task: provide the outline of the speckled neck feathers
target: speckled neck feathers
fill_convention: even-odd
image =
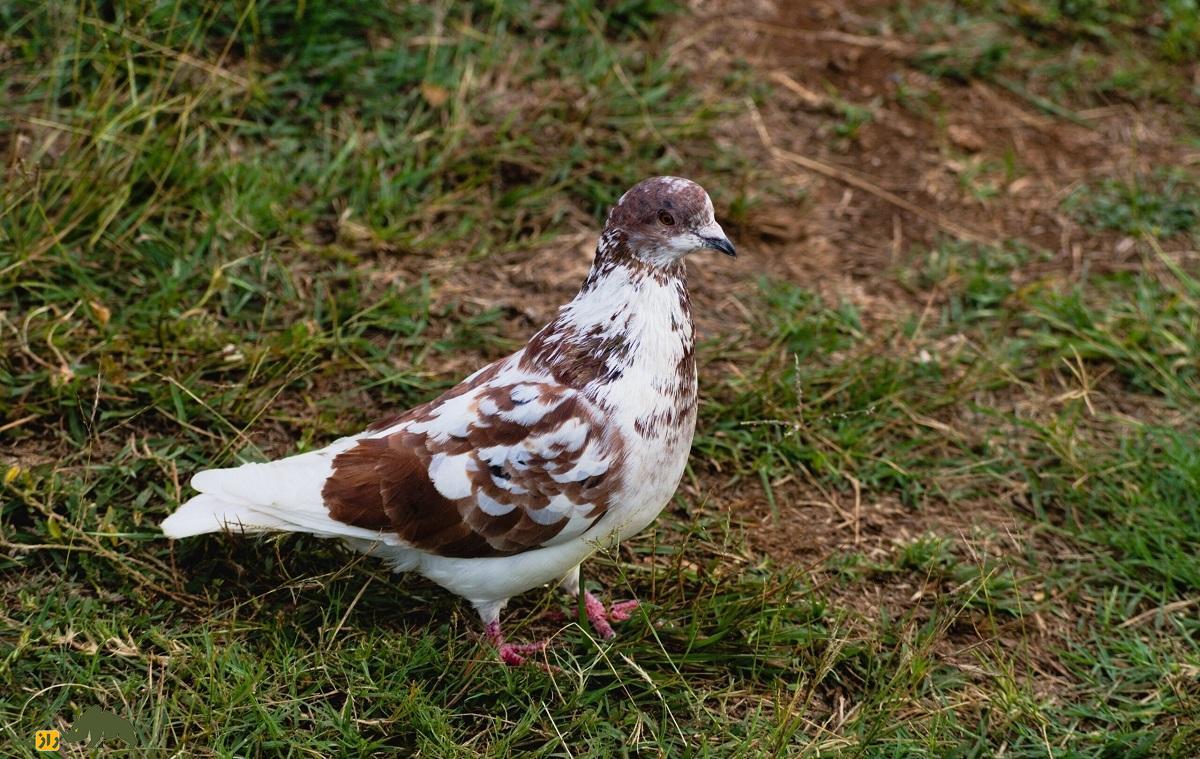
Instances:
[[[582,392],[592,400],[603,403],[612,392],[662,397],[654,410],[657,418],[643,420],[647,431],[674,420],[683,421],[695,404],[694,331],[684,265],[680,260],[665,266],[649,264],[632,255],[626,246],[622,231],[609,229],[601,236],[591,271],[576,297],[560,309],[557,317],[530,340],[521,363],[548,371],[559,381]]]

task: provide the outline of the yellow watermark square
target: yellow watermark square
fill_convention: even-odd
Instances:
[[[35,732],[35,747],[37,751],[44,752],[58,751],[60,747],[61,739],[60,731],[51,729],[52,730],[40,730]]]

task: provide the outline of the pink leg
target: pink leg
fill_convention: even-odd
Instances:
[[[592,627],[601,638],[607,640],[611,639],[615,636],[615,632],[607,618],[607,611],[603,603],[589,591],[585,591],[584,596],[585,610]]]
[[[544,650],[548,644],[547,640],[526,644],[515,644],[504,642],[499,622],[498,620],[486,624],[485,633],[491,643],[496,647],[501,661],[508,666],[519,666],[525,663],[527,656]]]
[[[640,603],[636,600],[630,600],[617,602],[607,609],[601,601],[590,592],[585,591],[584,596],[585,609],[589,620],[596,632],[605,640],[612,639],[616,634],[610,622],[621,622],[629,619],[633,611]]]

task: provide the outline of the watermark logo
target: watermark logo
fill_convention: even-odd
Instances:
[[[61,742],[61,735],[59,731],[51,729],[49,730],[40,730],[35,732],[35,747],[38,752],[50,752],[59,750]]]
[[[43,752],[58,751],[61,747],[62,742],[74,743],[87,742],[89,748],[93,748],[110,739],[116,739],[131,747],[140,743],[137,731],[130,721],[96,706],[90,706],[82,713],[71,728],[60,734],[59,730],[40,730],[35,733],[35,749]]]

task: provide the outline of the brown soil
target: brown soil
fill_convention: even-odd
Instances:
[[[673,60],[697,72],[693,82],[701,95],[714,102],[723,98],[722,81],[706,72],[734,70],[739,61],[750,61],[755,75],[772,82],[774,97],[721,122],[712,136],[714,147],[735,146],[753,168],[748,188],[722,188],[719,177],[703,177],[718,200],[744,190],[753,202],[745,221],[728,229],[740,249],[738,261],[694,260],[690,273],[700,335],[717,335],[745,320],[738,296],[754,290],[761,275],[801,283],[832,301],[849,300],[869,318],[887,322],[938,299],[938,293],[916,293],[898,284],[895,273],[942,238],[995,242],[1016,240],[1043,254],[1014,274],[1017,281],[1141,265],[1135,246],[1120,235],[1088,232],[1060,210],[1062,200],[1084,181],[1146,173],[1153,167],[1200,162],[1181,148],[1181,130],[1168,107],[1119,105],[1084,112],[1087,126],[1048,116],[1003,88],[979,82],[968,85],[928,77],[907,64],[918,44],[893,36],[870,36],[876,21],[895,3],[867,0],[853,2],[732,0],[701,5],[701,15],[681,17],[667,38]],[[514,337],[529,334],[573,294],[588,265],[597,231],[586,217],[575,214],[568,233],[539,249],[490,258],[455,269],[439,297],[474,308],[510,305]],[[851,139],[837,136],[838,100],[871,110],[872,116]],[[904,107],[895,100],[898,89],[929,92],[930,113]],[[964,187],[982,166],[983,180],[999,194],[983,202]],[[823,172],[801,166],[787,154],[821,164]],[[1002,169],[1007,159],[1015,163],[1011,175]]]
[[[980,82],[965,85],[926,76],[906,63],[917,44],[896,37],[869,36],[872,20],[895,3],[782,2],[777,5],[737,1],[704,6],[710,15],[689,20],[677,33],[676,56],[698,71],[727,71],[739,58],[751,61],[759,75],[771,81],[776,96],[726,122],[715,139],[756,155],[763,170],[759,185],[801,188],[808,194],[802,206],[765,202],[752,216],[738,242],[756,254],[745,265],[819,286],[870,307],[908,296],[894,283],[894,269],[938,237],[963,237],[956,229],[984,241],[1019,240],[1052,254],[1051,263],[1038,266],[1072,274],[1084,267],[1122,267],[1136,261],[1136,254],[1116,236],[1091,236],[1059,211],[1062,199],[1081,182],[1100,177],[1129,176],[1184,160],[1177,119],[1167,107],[1115,106],[1086,112],[1087,127],[1044,115],[1006,90]],[[1015,176],[987,176],[1000,194],[984,203],[963,190],[964,174],[981,165],[1002,166],[1009,155],[1015,162]],[[836,135],[838,99],[874,112],[852,140]],[[927,92],[937,110],[919,114],[896,103],[898,89]],[[815,161],[863,182],[832,179],[795,164],[781,150]],[[895,195],[924,211],[920,216],[863,188],[864,184]],[[697,77],[700,87],[718,88],[720,84]]]

